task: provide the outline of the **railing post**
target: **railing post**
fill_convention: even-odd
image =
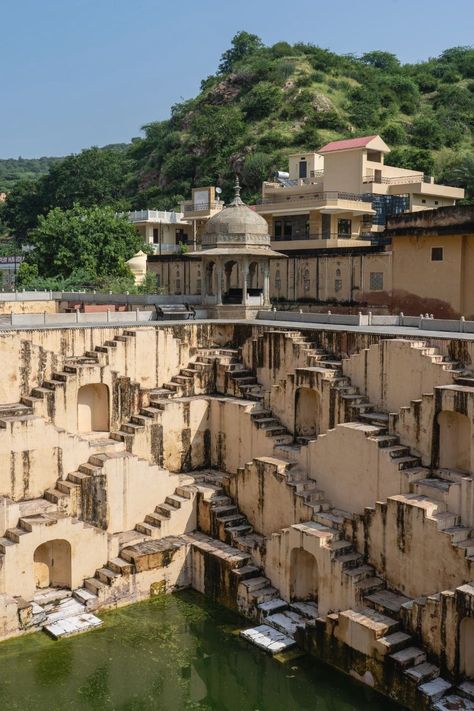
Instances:
[[[460,318],[460,332],[464,332],[465,324],[465,318],[466,317],[462,316]]]

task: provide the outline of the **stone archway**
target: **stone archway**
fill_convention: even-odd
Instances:
[[[109,430],[109,388],[104,384],[98,383],[81,386],[78,392],[78,432],[84,432],[103,431],[105,432]]]
[[[60,587],[71,587],[71,547],[68,541],[61,539],[55,539],[44,543],[37,547],[34,553],[33,559],[35,580],[37,588]]]
[[[311,439],[315,439],[320,431],[320,395],[316,390],[306,387],[301,387],[296,390],[295,401],[295,437],[305,437]]]
[[[318,596],[318,569],[317,562],[314,556],[302,548],[293,548],[290,555],[290,596],[291,600],[309,600],[317,602]]]
[[[474,618],[470,617],[464,617],[460,623],[459,638],[459,669],[461,674],[468,678],[474,678]]]
[[[465,415],[454,411],[443,411],[439,413],[437,420],[439,427],[439,466],[442,468],[448,468],[469,472],[471,469],[471,426],[469,418]]]

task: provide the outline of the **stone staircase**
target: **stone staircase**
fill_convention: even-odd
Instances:
[[[182,475],[179,487],[177,486],[174,493],[166,497],[165,501],[155,507],[154,511],[146,516],[143,522],[137,523],[135,530],[139,533],[152,538],[161,538],[172,534],[175,535],[196,529],[196,515],[194,502],[198,491],[194,485],[194,478]]]
[[[96,597],[88,594],[84,590],[80,589],[74,591],[58,588],[50,588],[45,590],[39,590],[35,595],[31,604],[32,626],[41,628],[55,640],[92,630],[102,625],[102,621],[90,611],[95,607],[92,599]]]

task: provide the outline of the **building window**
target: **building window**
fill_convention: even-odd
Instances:
[[[443,261],[443,247],[432,247],[431,252],[431,261]]]
[[[156,284],[157,288],[161,288],[161,274],[157,274],[156,279]]]
[[[426,203],[426,199],[422,199],[421,201],[424,205]]]
[[[342,279],[335,279],[335,291],[338,292],[342,290]]]
[[[438,199],[437,201],[436,199],[434,202],[435,205],[438,205],[439,203]]]
[[[370,290],[383,290],[383,273],[381,272],[371,272],[370,275]]]
[[[307,164],[306,160],[302,159],[301,159],[299,163],[299,179],[303,179],[307,178]]]
[[[279,220],[274,222],[274,236],[276,240],[280,240],[282,236],[282,222]]]
[[[198,293],[201,293],[201,280],[199,277],[196,281],[196,289]]]
[[[338,237],[348,237],[350,238],[352,230],[352,223],[350,219],[338,219]]]
[[[153,228],[153,243],[155,244],[159,243],[159,229],[157,228]]]

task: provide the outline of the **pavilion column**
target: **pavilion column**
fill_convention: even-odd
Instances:
[[[270,265],[269,260],[263,264],[263,296],[264,306],[270,306]]]
[[[201,268],[201,298],[203,302],[206,300],[207,294],[207,289],[208,269],[208,265],[206,261],[202,259]]]
[[[216,271],[217,287],[216,292],[217,296],[216,305],[222,305],[222,264],[219,258],[216,263]]]
[[[249,265],[246,259],[242,263],[241,273],[242,275],[242,303],[245,307],[248,302],[247,287],[249,271]]]

